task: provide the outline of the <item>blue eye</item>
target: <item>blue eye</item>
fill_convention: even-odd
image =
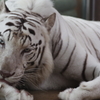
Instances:
[[[31,49],[27,48],[25,49],[20,53],[22,54],[31,52]]]
[[[24,52],[28,53],[29,51],[30,53],[31,49],[27,48],[23,50],[25,51]]]
[[[0,40],[0,45],[4,46],[5,44],[5,43],[1,38]]]

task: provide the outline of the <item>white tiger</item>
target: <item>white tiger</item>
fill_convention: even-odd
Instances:
[[[61,16],[53,6],[52,2],[49,0],[8,0],[6,3],[7,7],[2,4],[0,5],[2,12],[0,18],[0,56],[0,93],[8,100],[32,100],[34,96],[28,94],[23,90],[20,92],[16,89],[12,87],[13,86],[24,89],[23,88],[34,90],[35,89],[44,89],[48,90],[53,89],[60,89],[65,88],[66,90],[62,92],[57,96],[63,100],[87,100],[100,99],[100,84],[99,86],[100,80],[100,44],[99,46],[100,40],[100,32],[99,30],[100,26],[100,22],[87,21],[80,19],[67,16]],[[34,58],[34,52],[32,46],[36,43],[40,46],[36,50],[35,54],[38,56]],[[19,56],[19,48],[24,49],[21,53],[29,53],[24,55]],[[19,19],[21,19],[21,26],[16,26],[20,23]],[[32,50],[26,48],[30,45]],[[22,36],[27,36],[28,34],[28,39]],[[23,40],[19,44],[18,40]],[[8,83],[13,84],[14,85],[9,86]],[[8,26],[11,31],[8,31]],[[26,65],[31,63],[31,66]],[[33,61],[29,62],[29,59]],[[15,69],[17,65],[17,71]],[[12,73],[8,73],[10,70]],[[77,88],[71,88],[77,86]],[[18,31],[20,28],[21,32]],[[25,45],[23,48],[22,44]],[[15,36],[19,34],[18,37]],[[46,47],[43,49],[44,45]],[[42,47],[42,52],[40,51]],[[6,11],[10,10],[11,12]],[[17,31],[18,33],[16,33],[16,29]],[[10,35],[12,32],[12,36]],[[5,46],[7,46],[5,50]],[[39,60],[40,62],[38,66]],[[16,42],[16,49],[15,45]],[[33,62],[31,62],[34,61],[34,65]],[[23,63],[23,68],[22,66]]]

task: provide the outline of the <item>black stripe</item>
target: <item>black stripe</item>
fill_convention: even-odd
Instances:
[[[34,44],[30,44],[32,47],[36,45]]]
[[[75,35],[74,32],[73,27],[72,29],[72,25],[71,27],[67,22],[68,27],[69,25],[69,30],[70,28],[72,32],[70,32],[74,34],[72,35]],[[74,36],[74,37],[75,37],[76,36]]]
[[[21,25],[21,22],[20,21],[16,21],[15,22],[17,25]],[[18,19],[19,19],[19,18],[18,17]]]
[[[11,29],[8,29],[3,32],[4,33],[9,32],[8,39],[7,40],[9,41],[11,33]]]
[[[9,13],[9,14],[14,15],[20,16],[21,18],[24,17],[22,18],[26,17],[27,14],[25,14],[25,11],[19,10],[17,8],[17,10]]]
[[[41,15],[37,13],[33,12],[31,12],[32,15],[36,17],[39,17],[43,19]]]
[[[86,47],[91,55],[93,55],[91,51],[87,45],[86,46]]]
[[[11,32],[11,29],[8,29],[3,32],[4,33],[8,32],[7,31]]]
[[[9,32],[8,39],[9,42],[10,38],[11,32]]]
[[[26,43],[27,37],[26,35],[25,38],[23,41],[22,45],[24,45],[25,41]]]
[[[15,26],[14,23],[10,22],[6,23],[7,26]]]
[[[84,81],[87,81],[85,74],[85,72],[87,64],[88,54],[86,54],[85,59],[83,64],[82,77]]]
[[[24,18],[19,18],[22,24],[26,22],[28,21]]]
[[[53,34],[52,43],[52,53],[54,56],[53,52],[54,54],[55,44],[55,40],[56,34]]]
[[[34,52],[31,52],[27,55],[31,56],[33,53]]]
[[[61,37],[61,33],[59,33],[58,36],[56,35],[56,40],[57,41],[53,42],[53,49],[52,54],[53,52],[53,58],[55,59],[58,55],[60,51],[62,48],[63,41],[62,41]],[[55,38],[53,38],[54,39],[55,41]]]
[[[22,40],[23,40],[24,36],[22,36],[20,40],[20,45]]]
[[[89,49],[87,44],[88,42],[89,44],[89,42],[84,32],[77,24],[77,23],[71,20],[81,31],[82,33],[84,33],[79,35],[84,35],[85,39],[86,39],[87,43],[85,41],[83,40],[87,49],[90,53],[91,55],[92,53],[90,49]],[[86,28],[83,24],[79,23],[85,28],[86,30]]]
[[[79,34],[81,35],[84,35],[85,38],[87,42],[89,42],[86,36],[85,35],[85,34],[83,30],[74,22],[75,25],[80,29],[83,34]],[[88,46],[86,42],[84,42],[86,47],[90,54],[92,54],[92,53]],[[83,24],[79,23],[85,28],[86,28]],[[84,40],[83,39],[83,41],[84,41]]]
[[[30,13],[24,10],[25,9],[17,8],[17,11],[22,13],[23,12],[29,14],[30,14]]]
[[[28,29],[30,33],[30,34],[35,35],[35,31],[32,29],[28,28]]]
[[[100,58],[98,56],[98,52],[97,54],[98,51],[95,47],[91,40],[89,39],[92,46],[94,50],[99,61],[100,61]]]
[[[88,40],[84,33],[84,31],[75,23],[77,26],[82,32],[84,36],[88,43]],[[84,42],[86,47],[88,50],[91,55],[92,53],[87,44],[87,43]],[[79,22],[86,30],[87,27],[83,25],[83,24]]]
[[[0,36],[2,37],[3,36],[0,31]]]
[[[24,30],[28,30],[27,29],[24,25],[23,23],[23,26],[22,26]]]
[[[14,18],[15,16],[15,20],[17,18],[22,18],[22,14],[19,14],[15,12],[16,13],[12,12],[10,14],[12,15],[8,17],[11,18],[11,17]]]
[[[38,54],[37,53],[37,58],[38,58],[41,52],[41,47],[39,47]]]
[[[28,24],[33,27],[37,27],[36,26],[34,23],[30,22]]]
[[[97,33],[92,27],[85,23],[86,25],[92,29],[99,39],[100,41],[100,37]]]
[[[29,38],[30,41],[32,41],[31,37],[28,35],[27,38]]]
[[[56,54],[54,53],[56,48],[57,47],[59,42],[60,42],[61,38],[61,32],[58,37],[57,34],[55,39],[54,37],[54,41],[56,38],[56,41],[52,43],[54,43],[54,48],[53,46],[54,50],[53,53]]]
[[[29,63],[31,64],[32,67],[34,64],[34,62]]]
[[[26,70],[25,73],[30,73],[28,74],[35,73],[36,73],[38,69],[38,66],[35,66],[34,68],[30,70]]]
[[[65,55],[65,53],[67,50],[69,46],[69,37],[68,35],[67,45],[65,50],[60,58],[62,58],[63,55]]]
[[[95,78],[95,74],[96,66],[93,71],[93,80]]]
[[[86,23],[85,24],[89,27],[90,27],[90,29],[94,31],[94,32],[100,41],[100,36],[98,34],[93,28]],[[87,28],[86,26],[85,28]],[[81,25],[82,25],[82,24],[81,23]]]
[[[60,39],[61,44],[60,42],[60,46],[57,51],[54,57],[55,60],[56,58],[59,54],[62,48],[63,41],[61,40]]]
[[[30,61],[35,55],[34,53],[33,56],[27,61]]]
[[[45,45],[42,50],[41,56],[39,62],[39,66],[40,64],[44,53],[45,47]]]
[[[27,62],[27,64],[30,64],[28,65],[32,66],[34,65],[34,61],[30,62]]]
[[[27,68],[26,67],[23,63],[23,68]]]
[[[21,15],[25,18],[27,15],[31,14],[27,12],[22,9],[17,9],[16,12],[17,13],[23,14]]]
[[[82,24],[83,23],[78,22],[86,29],[88,27],[85,27],[88,26],[91,30],[93,30],[95,34],[96,34],[100,41],[100,37],[94,29],[89,25],[87,23]],[[85,25],[84,27],[84,24],[87,25],[86,26]]]
[[[18,19],[20,19],[20,17],[14,16],[9,16],[9,19],[13,20]]]
[[[41,23],[36,20],[32,19],[28,19],[28,21],[32,21],[37,23],[41,25]]]
[[[71,53],[67,63],[65,67],[62,69],[61,74],[63,74],[65,72],[68,67],[70,63],[74,52],[76,47],[76,43],[75,43],[74,47]]]

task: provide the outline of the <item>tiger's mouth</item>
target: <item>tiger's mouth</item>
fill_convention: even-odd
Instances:
[[[3,79],[0,79],[0,82],[3,82],[11,86],[12,86],[16,83],[11,83]]]

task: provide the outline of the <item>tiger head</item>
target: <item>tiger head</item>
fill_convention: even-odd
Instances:
[[[45,19],[38,14],[30,11],[31,12],[27,12],[21,9],[17,9],[14,11],[10,12],[6,6],[5,6],[3,0],[0,7],[2,7],[0,18],[0,81],[4,81],[13,85],[19,84],[22,85],[26,83],[27,84],[31,84],[35,85],[42,82],[45,78],[49,76],[49,75],[52,71],[53,67],[53,62],[52,55],[50,51],[49,42],[50,42],[49,33],[51,28],[53,27],[55,19],[55,14],[53,14],[49,17],[46,19]]]

